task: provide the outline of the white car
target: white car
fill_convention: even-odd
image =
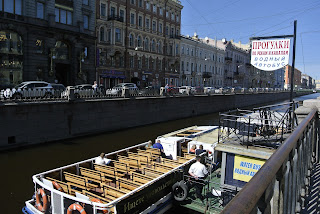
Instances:
[[[210,94],[215,93],[215,88],[213,87],[204,87],[204,91],[208,92],[206,93],[212,93]]]
[[[190,92],[192,87],[190,86],[182,86],[180,87],[179,88],[179,93],[182,94],[187,94],[187,90],[190,89]]]
[[[54,94],[54,90],[51,84],[47,82],[41,81],[27,81],[19,84],[12,89],[6,89],[3,93],[3,97],[7,99],[13,98],[14,99],[28,98],[41,97],[52,97]]]
[[[122,92],[122,88],[126,87],[130,89],[128,90],[138,90],[138,86],[137,88],[136,84],[132,83],[121,83],[115,86],[110,90],[108,90],[107,89],[106,94],[113,95],[120,95]]]

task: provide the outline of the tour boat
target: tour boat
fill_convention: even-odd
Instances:
[[[24,213],[33,214],[49,213],[58,214],[66,213],[69,214],[76,210],[81,214],[116,213],[114,214],[137,213],[162,213],[169,209],[172,205],[172,187],[175,182],[181,179],[181,172],[188,169],[190,164],[194,161],[195,155],[185,153],[181,153],[173,159],[165,158],[161,157],[160,149],[150,148],[146,148],[147,142],[127,148],[105,155],[111,162],[107,165],[100,165],[95,163],[93,158],[37,174],[32,177],[34,184],[34,195],[31,200],[25,202],[26,206],[22,209]]]

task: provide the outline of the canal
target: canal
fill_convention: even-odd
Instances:
[[[179,129],[194,125],[218,125],[219,116],[216,112],[215,114],[211,114],[161,123],[114,132],[107,133],[94,136],[85,137],[40,145],[0,153],[0,158],[1,168],[0,179],[2,187],[0,198],[1,204],[0,213],[20,213],[25,201],[31,199],[34,191],[33,188],[32,175],[62,166],[97,156],[102,152],[108,153],[126,147],[150,140],[154,140],[157,136]],[[312,94],[305,96],[296,98],[295,100],[316,99],[320,94]]]

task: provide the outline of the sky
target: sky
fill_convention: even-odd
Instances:
[[[265,36],[290,35],[294,35],[294,20],[297,20],[295,67],[303,73],[308,75],[315,79],[320,79],[320,0],[270,0],[266,1],[248,0],[180,0],[184,7],[182,11],[181,32],[184,35],[188,35],[192,36],[195,32],[202,38],[207,37],[220,40],[225,37],[229,42],[232,38],[236,42],[241,41],[241,43],[248,43],[250,37],[256,36],[260,37]],[[291,48],[290,59],[289,65],[292,65],[292,52],[293,48]],[[291,38],[291,46],[293,45],[293,38]]]

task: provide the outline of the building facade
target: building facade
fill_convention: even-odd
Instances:
[[[97,3],[97,22],[96,33],[98,38],[97,43],[97,71],[100,84],[105,85],[108,89],[119,83],[126,82],[131,82],[136,83],[139,87],[152,86],[159,87],[165,84],[173,84],[178,83],[180,59],[179,53],[180,45],[181,13],[182,7],[181,2],[176,0],[157,0],[152,1],[138,0],[99,0]]]
[[[285,69],[283,68],[279,69],[274,71],[274,88],[277,88],[284,89],[284,83]]]
[[[291,87],[291,80],[292,80],[291,76],[292,66],[288,65],[286,65],[285,68],[285,83],[284,88],[286,89],[290,89]],[[294,70],[294,74],[293,85],[294,89],[299,89],[301,86],[301,71],[295,68]]]
[[[13,0],[9,1],[5,0],[0,0],[0,84],[10,84],[14,85],[26,80],[44,80],[50,82],[58,82],[66,85],[70,85],[93,82],[95,78],[95,17],[94,13],[95,9],[95,0],[89,0]]]
[[[224,56],[224,51],[213,46],[209,44],[209,38],[200,39],[195,33],[193,37],[187,36],[183,36],[181,39],[181,57],[180,74],[181,76],[180,85],[199,86],[206,86],[219,87],[223,86],[223,78]]]

